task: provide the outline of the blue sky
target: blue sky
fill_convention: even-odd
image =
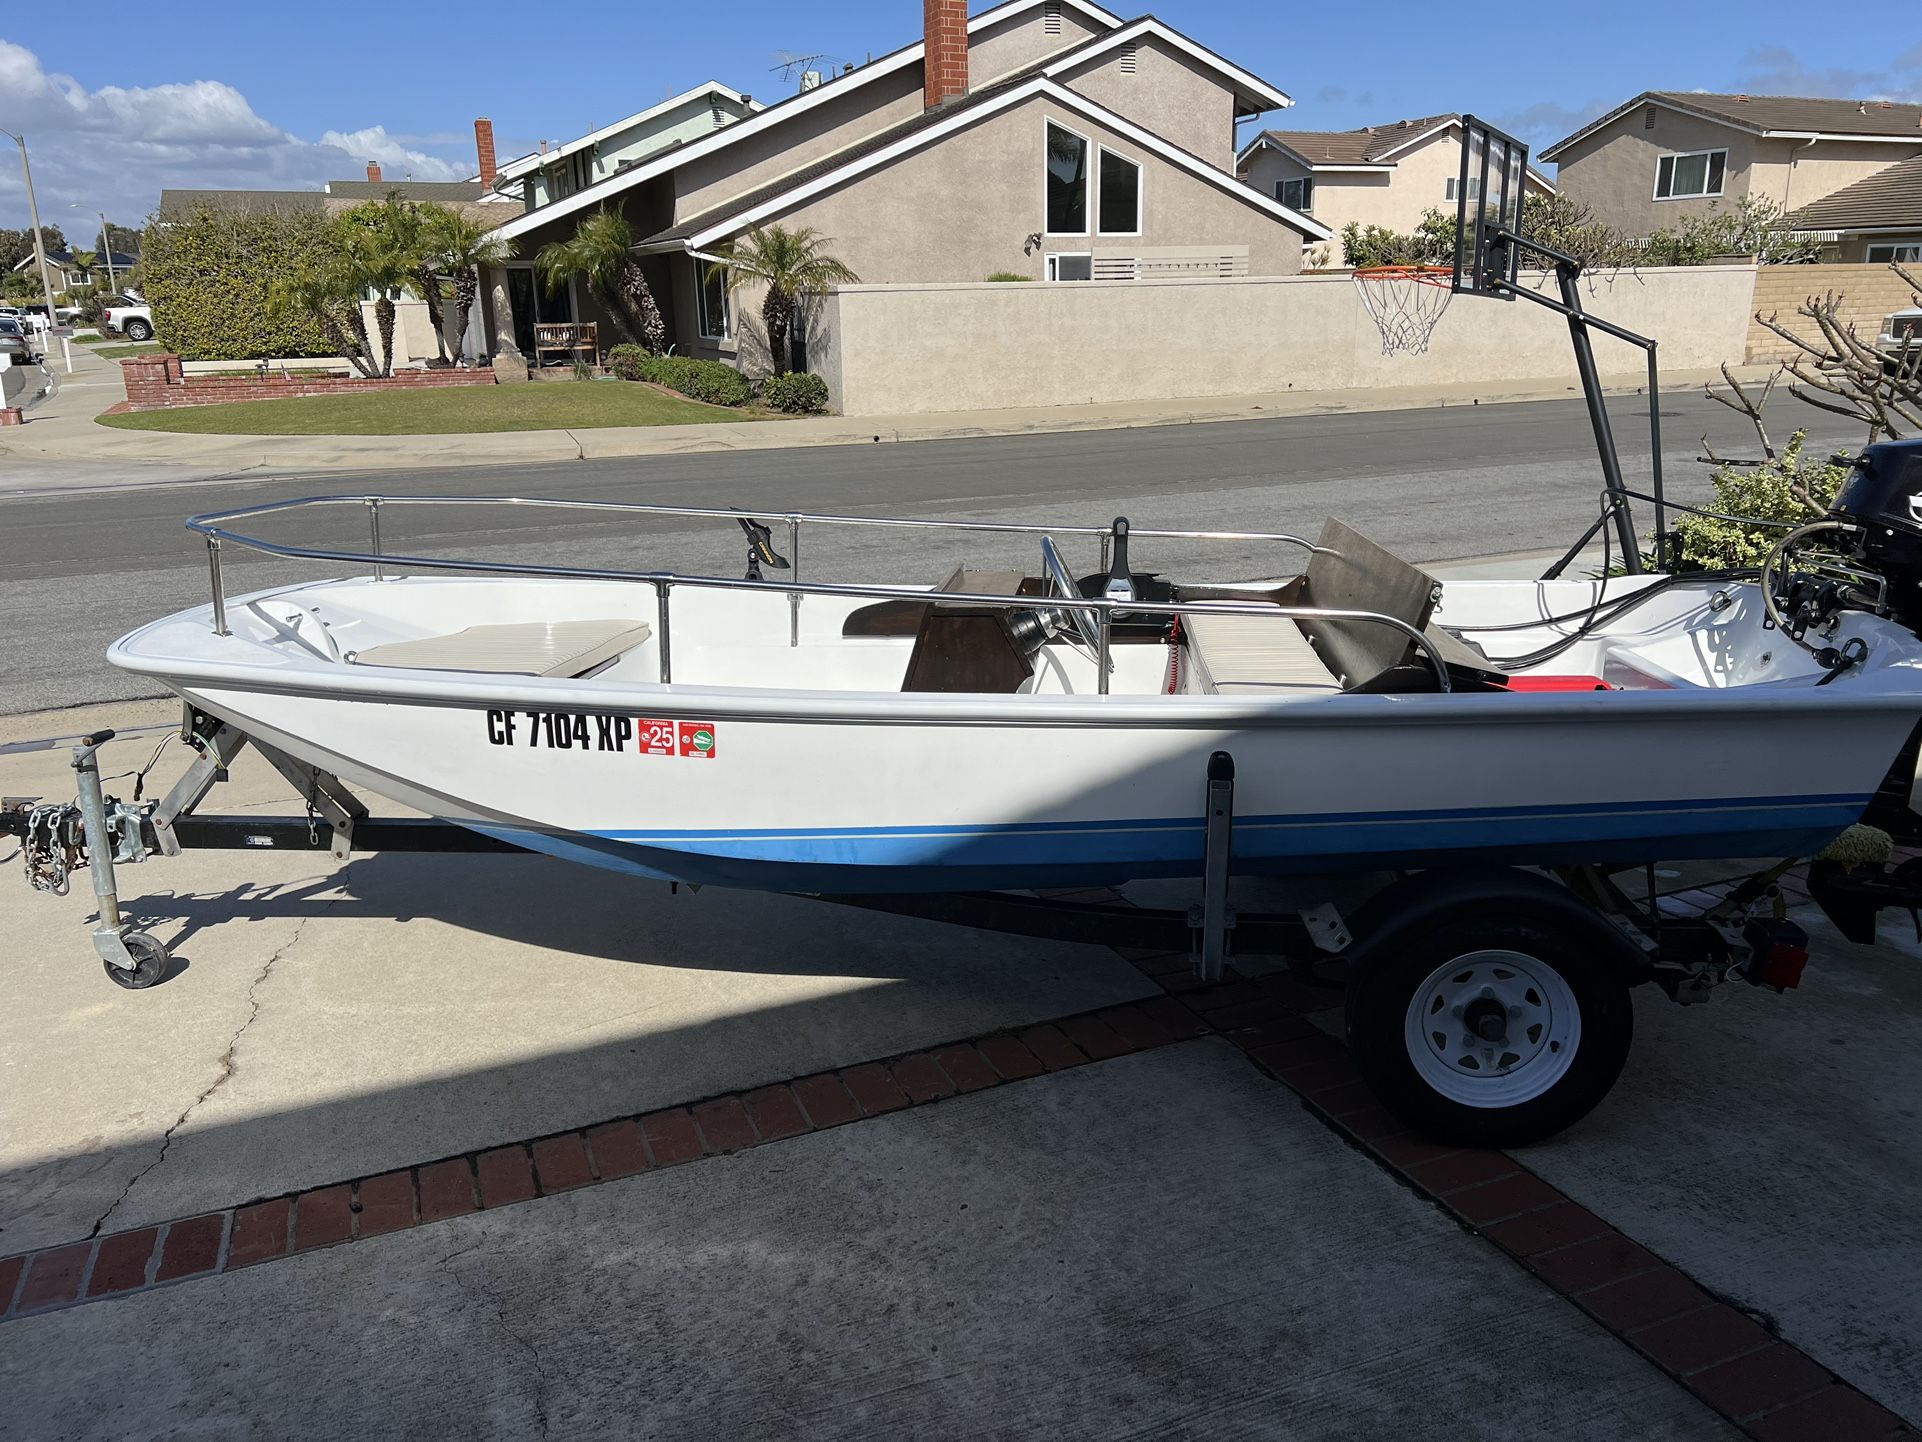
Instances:
[[[326,178],[361,175],[365,158],[380,158],[387,174],[442,179],[474,170],[471,120],[482,113],[494,119],[503,161],[544,139],[566,140],[703,80],[718,79],[770,101],[791,93],[796,82],[772,71],[778,52],[820,53],[856,63],[918,37],[922,8],[912,0],[597,6],[556,9],[474,0],[430,6],[339,0],[325,7],[178,1],[165,6],[116,6],[109,40],[57,5],[12,5],[0,23],[0,128],[28,133],[44,220],[78,223],[83,204],[133,224],[153,206],[162,185],[313,187]],[[1922,99],[1922,3],[1848,3],[1845,24],[1823,24],[1828,6],[1783,1],[1475,9],[1490,21],[1471,31],[1458,4],[1375,3],[1352,25],[1345,7],[1250,0],[1155,0],[1154,14],[1289,91],[1297,104],[1268,123],[1302,129],[1339,129],[1461,108],[1501,121],[1539,147],[1644,88]],[[0,138],[0,227],[24,224],[25,200],[14,147]]]

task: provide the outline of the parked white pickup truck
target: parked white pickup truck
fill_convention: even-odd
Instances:
[[[109,306],[103,309],[101,327],[106,332],[123,334],[131,341],[144,342],[153,338],[154,330],[150,305],[140,302]]]

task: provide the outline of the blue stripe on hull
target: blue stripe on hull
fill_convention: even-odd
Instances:
[[[1200,818],[1146,818],[1136,821],[1089,823],[1017,823],[1004,826],[741,831],[612,831],[591,834],[549,833],[527,828],[475,826],[482,831],[536,851],[655,879],[759,889],[836,892],[929,891],[1092,884],[1200,874],[1203,842]],[[1234,867],[1241,873],[1282,875],[1464,864],[1564,864],[1812,854],[1860,817],[1868,796],[1801,796],[1446,811],[1238,817],[1234,831]]]

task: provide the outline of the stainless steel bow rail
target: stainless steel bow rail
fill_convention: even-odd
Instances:
[[[1099,539],[1101,573],[1108,571],[1120,522],[1102,526],[1051,526],[969,521],[946,521],[570,500],[558,498],[329,495],[292,499],[194,516],[185,525],[206,538],[215,634],[229,635],[221,548],[226,543],[282,558],[369,567],[375,581],[386,580],[389,568],[546,578],[613,581],[655,586],[657,593],[659,683],[672,684],[672,592],[676,587],[785,593],[790,599],[790,647],[799,644],[798,621],[801,599],[809,595],[878,600],[938,601],[1014,611],[1074,611],[1094,617],[1098,693],[1108,695],[1112,624],[1116,613],[1159,615],[1246,615],[1260,619],[1338,621],[1383,625],[1403,633],[1425,659],[1443,693],[1452,689],[1445,661],[1421,630],[1394,616],[1359,609],[1214,602],[1152,602],[1134,599],[1014,596],[931,591],[925,588],[686,575],[670,572],[401,555],[383,549],[380,511],[397,506],[494,506],[548,508],[699,519],[778,521],[786,527],[792,571],[798,577],[802,525],[893,528]],[[296,546],[225,529],[226,522],[272,513],[328,506],[364,506],[369,520],[369,551]],[[1129,538],[1287,544],[1313,554],[1337,554],[1294,534],[1126,528]]]

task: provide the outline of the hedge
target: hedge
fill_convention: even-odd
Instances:
[[[821,376],[806,372],[790,372],[771,377],[763,383],[762,398],[767,407],[791,414],[811,414],[825,411],[829,397],[826,383]]]
[[[745,404],[752,398],[752,386],[740,372],[725,363],[678,355],[654,355],[637,345],[622,345],[611,348],[608,355],[609,366],[617,376],[629,380],[642,380],[665,386],[697,401],[725,407],[737,407]]]
[[[152,307],[157,340],[186,360],[226,360],[334,355],[336,351],[311,318],[290,308],[276,309],[269,300],[275,282],[323,259],[331,252],[330,221],[323,213],[283,211],[240,213],[202,207],[186,218],[149,228],[143,242],[144,293]]]

